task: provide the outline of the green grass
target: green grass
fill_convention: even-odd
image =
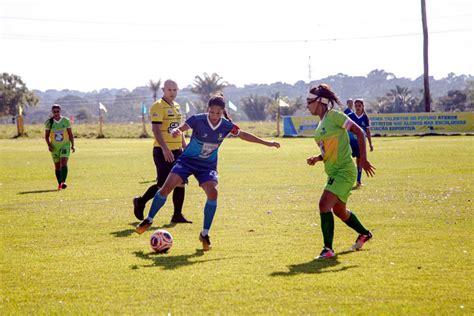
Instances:
[[[151,253],[148,243],[152,230],[139,237],[133,231],[137,222],[132,213],[130,198],[145,191],[155,177],[151,153],[151,140],[123,139],[78,139],[76,152],[70,157],[69,189],[57,193],[51,159],[44,143],[39,139],[0,140],[0,177],[1,273],[0,314],[291,314],[321,314],[329,312],[348,314],[474,314],[473,225],[474,137],[402,137],[376,138],[370,160],[378,169],[374,179],[362,178],[366,185],[351,196],[348,205],[374,234],[374,238],[363,251],[352,253],[344,251],[355,241],[356,233],[337,220],[334,246],[339,255],[335,260],[314,261],[322,246],[317,204],[326,179],[322,166],[310,167],[305,165],[305,157],[318,152],[312,139],[281,139],[282,147],[278,150],[244,142],[238,139],[227,139],[220,150],[220,177],[218,210],[211,232],[214,249],[206,253],[201,252],[198,236],[202,224],[204,195],[193,178],[187,188],[184,214],[195,222],[191,225],[168,226],[172,211],[171,200],[157,215],[153,229],[164,227],[173,234],[175,245],[167,256]]]
[[[103,127],[103,133],[106,138],[139,138],[143,131],[143,125],[140,123],[121,124],[117,123],[105,123]],[[270,136],[274,136],[276,133],[276,123],[271,121],[263,121],[253,122],[248,121],[244,122],[237,122],[240,128],[263,137]],[[76,138],[97,138],[99,130],[98,124],[73,124],[72,129]],[[44,125],[40,124],[25,124],[25,131],[28,138],[42,138],[44,135]],[[0,124],[0,139],[13,139],[17,134],[17,129],[16,125],[10,124]],[[147,134],[152,135],[151,127],[149,123],[146,124]],[[282,122],[280,127],[282,130]]]

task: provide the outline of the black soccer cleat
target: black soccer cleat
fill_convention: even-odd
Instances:
[[[210,240],[209,235],[203,236],[201,232],[198,239],[202,242],[203,248],[204,251],[208,251],[212,248]]]
[[[140,202],[139,197],[137,197],[133,198],[134,213],[135,217],[139,220],[143,220],[144,218],[144,209],[145,205],[141,203]]]
[[[150,228],[153,222],[147,218],[142,221],[142,222],[138,224],[135,230],[137,234],[142,234],[149,228]]]
[[[171,224],[186,223],[191,223],[193,222],[188,220],[181,214],[176,214],[178,215],[173,215],[171,220]]]

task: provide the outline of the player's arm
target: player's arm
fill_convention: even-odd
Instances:
[[[172,129],[171,132],[170,132],[173,137],[177,137],[181,135],[183,144],[186,144],[184,140],[184,132],[190,129],[190,126],[186,123],[182,123],[179,127]]]
[[[243,140],[246,141],[260,144],[265,145],[270,147],[274,147],[278,148],[280,147],[280,143],[275,141],[268,141],[258,137],[250,133],[244,131],[240,131],[238,134],[238,137]]]
[[[53,150],[53,147],[50,141],[50,133],[51,133],[50,129],[45,129],[45,133],[44,137],[47,144],[48,148],[50,152]]]
[[[72,128],[67,128],[67,133],[68,133],[71,144],[71,148],[72,152],[75,152],[74,137],[73,133],[72,132]]]
[[[152,130],[155,138],[162,150],[163,154],[164,157],[167,162],[173,162],[174,160],[174,156],[170,149],[168,147],[163,137],[163,134],[160,128],[161,128],[162,123],[154,122],[152,122]]]
[[[350,126],[349,132],[350,131],[356,135],[360,153],[360,165],[365,171],[367,175],[367,176],[371,176],[375,175],[375,167],[371,165],[369,161],[367,159],[367,154],[365,141],[364,134],[361,128],[356,124],[355,123],[351,124],[349,122],[348,126]]]
[[[316,164],[317,162],[322,161],[323,161],[323,156],[321,155],[317,155],[319,156],[312,156],[308,158],[307,159],[307,164],[312,166]]]
[[[183,132],[181,136],[182,138],[181,140],[182,144],[182,148],[185,149],[187,145],[185,138],[185,136]]]
[[[371,136],[370,128],[367,128],[366,131],[367,138],[369,143],[370,150],[371,152],[373,151],[373,147],[372,143]]]
[[[370,149],[371,153],[373,151],[373,147],[371,138],[370,125],[370,119],[367,119],[367,122],[368,124],[366,128],[366,133],[369,144]]]

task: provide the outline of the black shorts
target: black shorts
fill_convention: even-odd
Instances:
[[[177,158],[182,154],[183,150],[181,149],[172,150],[175,160],[171,163],[165,160],[161,147],[153,147],[153,157],[156,168],[157,176],[157,186],[162,187],[166,179],[175,163]]]

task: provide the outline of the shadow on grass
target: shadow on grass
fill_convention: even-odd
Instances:
[[[335,267],[341,263],[337,260],[340,256],[352,253],[355,251],[344,251],[337,254],[337,256],[333,258],[320,260],[314,259],[308,262],[288,266],[289,271],[279,271],[271,273],[270,276],[291,276],[301,274],[317,274],[329,272],[339,272],[347,270],[351,268],[358,267],[355,265],[342,267],[338,269],[328,269],[332,267]]]
[[[156,183],[156,179],[152,180],[146,181],[142,181],[138,183],[140,184],[145,184],[152,183]]]
[[[25,194],[29,194],[46,193],[51,192],[55,192],[59,191],[55,189],[51,189],[49,190],[44,190],[28,191],[19,192],[17,193],[21,195]]]
[[[116,237],[128,237],[134,234],[135,234],[135,227],[140,223],[138,222],[133,222],[128,224],[134,228],[130,229],[127,229],[119,231],[111,232],[110,234],[115,236]],[[150,232],[163,227],[154,226],[152,225],[149,229]],[[164,224],[163,228],[166,227],[171,227],[173,226],[165,225]]]
[[[219,258],[204,260],[192,260],[201,257],[204,255],[204,251],[201,249],[196,249],[195,253],[187,255],[181,255],[175,256],[167,254],[159,254],[154,252],[146,253],[142,251],[137,251],[133,253],[139,258],[152,261],[152,263],[148,265],[144,265],[141,267],[161,267],[165,270],[173,270],[182,267],[206,262],[213,261],[227,260],[232,258]],[[133,269],[137,269],[139,268],[136,264],[130,268]]]

